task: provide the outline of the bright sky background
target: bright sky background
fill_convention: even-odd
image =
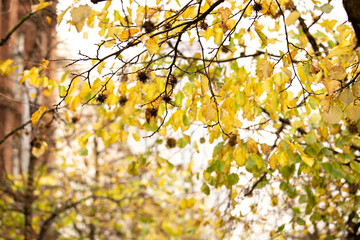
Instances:
[[[88,35],[87,39],[83,39],[83,33],[77,33],[74,26],[69,30],[69,26],[65,21],[70,17],[68,12],[62,23],[58,27],[58,36],[60,43],[58,52],[59,57],[76,58],[79,51],[90,54],[94,54],[97,48],[95,44],[101,41],[101,39],[98,35],[96,30],[84,28]],[[181,163],[185,161],[189,161],[190,158],[194,158],[196,163],[195,168],[202,169],[207,166],[207,162],[212,156],[212,151],[213,147],[208,144],[198,144],[199,148],[201,154],[194,154],[194,150],[189,147],[182,149],[177,148],[168,150],[164,147],[162,152],[166,151],[165,155],[169,156],[171,163]],[[330,14],[324,14],[324,18],[332,18],[338,20],[339,23],[344,23],[347,19],[346,13],[342,5],[342,0],[334,0],[330,3],[335,6]],[[149,139],[136,142],[133,140],[129,140],[129,144],[132,146],[134,151],[143,152],[148,144],[154,140],[157,140],[155,135],[153,139]],[[205,136],[204,128],[198,125],[198,129],[193,128],[192,130],[196,132],[195,136],[196,140],[201,137]],[[92,4],[89,0],[81,0],[79,4],[88,4],[91,8],[95,7],[101,9],[106,3],[102,2],[96,5]],[[59,0],[58,9],[62,10],[68,7],[69,1],[67,0]],[[246,185],[251,175],[247,174],[241,177],[239,183],[240,184]],[[239,205],[239,209],[242,208],[243,213],[249,210],[245,207]],[[312,26],[311,33],[316,32],[316,26]],[[244,60],[244,65],[251,63],[249,60]],[[277,53],[277,50],[272,48],[270,49],[273,53]],[[302,8],[309,8],[309,5],[301,5]],[[284,222],[288,222],[290,220],[284,217]],[[285,46],[279,44],[278,48],[282,48]],[[262,237],[265,239],[269,236],[267,235]],[[310,0],[306,0],[303,2],[310,2]],[[252,46],[250,42],[248,46]],[[201,174],[199,178],[203,178]],[[255,238],[259,238],[258,234]],[[189,1],[182,1],[185,3]],[[200,189],[194,189],[198,191]]]

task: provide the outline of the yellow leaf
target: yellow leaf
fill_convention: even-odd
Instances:
[[[33,113],[31,119],[33,127],[34,126],[36,125],[36,124],[40,119],[46,110],[48,108],[45,106],[41,106],[37,111]]]
[[[10,66],[13,62],[13,60],[9,59],[8,59],[4,61],[0,61],[0,74],[6,76],[10,75],[17,67],[17,66],[10,67]]]
[[[183,198],[180,203],[180,209],[185,209],[193,207],[195,204],[195,199],[193,198],[188,198],[190,199]]]
[[[92,9],[87,5],[79,5],[81,6],[72,9],[70,13],[72,18],[72,20],[75,25],[83,21],[92,13]]]
[[[77,32],[81,32],[85,22],[85,20],[92,12],[91,8],[87,5],[82,5],[80,6],[72,9],[70,13],[71,13],[72,21],[76,28]]]
[[[60,24],[63,18],[63,17],[70,8],[70,6],[63,11],[57,16],[57,24]]]
[[[332,102],[329,107],[328,111],[323,110],[322,115],[323,120],[329,124],[335,124],[339,122],[342,118],[343,114],[341,109],[336,103]]]
[[[276,156],[274,152],[270,157],[269,160],[269,164],[271,169],[276,170],[277,166]]]
[[[342,101],[343,104],[347,106],[352,102],[355,100],[355,99],[352,92],[347,88],[345,89],[341,92],[341,93],[339,97],[339,100]]]
[[[321,101],[320,100],[321,109],[324,111],[329,111],[332,101],[332,97],[328,95],[326,97],[325,95]]]
[[[224,32],[223,31],[220,27],[217,27],[213,29],[214,42],[218,45],[220,45],[222,43],[223,39]]]
[[[261,41],[262,45],[262,47],[266,47],[268,43],[267,36],[262,32],[260,28],[256,27],[255,26],[255,31],[258,35]]]
[[[307,155],[302,155],[301,157],[304,162],[310,167],[312,167],[314,163],[314,158]]]
[[[292,77],[292,73],[289,69],[285,68],[282,68],[283,72],[289,77],[290,80]]]
[[[353,121],[358,121],[360,118],[360,106],[358,102],[359,101],[354,101],[356,102],[353,102],[346,107],[345,112],[348,118]]]
[[[204,96],[208,90],[209,89],[208,80],[206,76],[202,75],[200,76],[201,84],[201,90],[202,96]]]
[[[246,159],[246,149],[244,145],[240,144],[233,150],[233,158],[235,161],[239,166],[244,166]]]
[[[46,150],[48,147],[47,143],[44,141],[42,141],[37,144],[39,146],[33,146],[32,149],[32,154],[36,157],[38,158],[39,157],[44,154]]]
[[[100,75],[101,73],[103,68],[106,63],[107,62],[103,61],[97,66],[97,70]]]
[[[159,47],[157,41],[153,38],[148,38],[150,39],[146,40],[145,45],[151,55],[155,54],[159,51]]]
[[[208,121],[215,121],[217,117],[217,112],[216,108],[213,103],[208,103],[210,104],[206,104],[201,107],[201,112],[203,117]]]
[[[265,60],[261,62],[259,66],[260,76],[262,78],[268,78],[272,76],[273,70],[273,64],[270,62],[266,60]]]
[[[48,70],[49,68],[49,60],[43,59],[42,60],[39,68],[39,72],[41,72],[43,70]]]
[[[69,107],[70,109],[75,110],[77,106],[78,107],[80,105],[81,101],[81,99],[79,95],[78,95],[74,97],[73,101],[72,101],[70,106]]]
[[[88,138],[93,135],[93,134],[89,132],[85,134],[81,137],[80,138],[78,141],[78,142],[80,146],[80,147],[85,148],[88,141]]]
[[[278,163],[282,166],[286,166],[288,162],[288,158],[285,152],[282,151],[277,154],[277,159]]]
[[[247,141],[246,145],[247,143],[247,148],[250,153],[259,153],[258,146],[257,142],[251,138]]]
[[[323,82],[326,89],[329,95],[331,95],[339,88],[341,83],[339,82],[341,81],[333,80],[325,80],[324,78]]]
[[[13,62],[13,60],[9,59],[6,60],[1,62],[0,69],[0,73],[3,74],[7,71],[7,69]]]
[[[226,23],[229,18],[229,17],[231,14],[231,10],[229,8],[225,8],[221,7],[220,9],[219,7],[218,13],[220,14],[222,22],[225,23]]]
[[[121,41],[125,41],[132,37],[133,36],[140,31],[139,30],[138,28],[131,28],[131,29],[123,31],[120,35],[121,36],[118,36]]]
[[[355,97],[360,97],[360,81],[358,80],[352,87],[352,92]]]
[[[39,3],[39,4],[32,5],[31,7],[31,11],[34,12],[40,11],[42,9],[52,4],[52,2],[51,1],[47,2],[46,0],[40,0]]]
[[[262,167],[263,163],[263,161],[262,157],[255,153],[251,153],[251,158],[252,158],[259,169]]]
[[[344,79],[345,77],[346,79],[347,74],[345,70],[342,66],[333,66],[330,70],[328,76],[331,80],[335,80],[340,81]]]
[[[300,13],[299,12],[295,10],[296,11],[294,11],[287,17],[286,21],[286,25],[290,25],[294,24],[299,17],[300,17]]]

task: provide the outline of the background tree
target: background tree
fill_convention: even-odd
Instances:
[[[220,202],[217,211],[208,211],[217,217],[215,234],[220,238],[232,237],[239,230],[256,239],[256,227],[261,225],[263,233],[272,238],[357,239],[359,234],[359,193],[358,189],[360,169],[359,156],[360,143],[358,138],[360,113],[358,104],[359,90],[359,59],[356,47],[356,17],[351,14],[348,6],[356,2],[343,1],[355,30],[345,23],[339,22],[330,15],[340,1],[290,0],[236,1],[215,0],[178,2],[155,1],[141,2],[128,0],[117,3],[110,1],[95,1],[101,10],[83,2],[76,2],[59,14],[58,23],[64,19],[79,32],[84,34],[90,28],[96,28],[102,40],[94,52],[81,52],[79,58],[70,61],[69,66],[85,66],[83,71],[74,72],[69,78],[63,77],[58,86],[60,98],[57,109],[63,106],[74,113],[80,113],[82,105],[95,106],[97,115],[96,123],[83,128],[78,137],[80,148],[78,154],[89,154],[92,148],[85,144],[96,137],[96,142],[106,148],[132,141],[144,142],[152,138],[157,148],[151,148],[150,155],[155,154],[150,160],[139,157],[124,163],[128,172],[141,178],[143,166],[157,166],[163,164],[172,164],[161,149],[176,147],[180,149],[186,148],[205,154],[211,145],[213,150],[206,167],[199,172],[198,168],[189,168],[203,182],[198,186],[209,200],[217,189],[227,196],[227,202]],[[88,208],[78,212],[83,217],[77,235],[92,236],[106,227],[90,221],[97,215]],[[89,194],[92,206],[101,206],[104,194],[97,196],[98,187],[84,191]],[[97,177],[92,182],[107,194],[112,193],[102,185],[106,182]],[[180,204],[183,209],[200,200],[185,198]],[[162,236],[184,236],[173,227]],[[163,212],[149,196],[145,205]],[[131,188],[131,196],[142,196],[142,189],[140,184],[138,190]],[[41,107],[33,116],[36,123],[44,111]],[[168,229],[155,222],[154,231]],[[30,74],[24,76],[23,81],[33,81]],[[136,184],[137,179],[129,177],[129,183]],[[142,224],[136,220],[134,231]],[[205,132],[196,132],[203,125]],[[205,151],[201,152],[201,144],[205,144]],[[140,210],[136,216],[144,216]],[[153,167],[151,171],[158,172],[157,168]],[[121,214],[111,219],[126,216]],[[157,181],[150,177],[149,182]]]

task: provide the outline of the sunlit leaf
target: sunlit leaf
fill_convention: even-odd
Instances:
[[[45,106],[41,106],[37,111],[33,113],[31,119],[33,127],[34,126],[35,126],[40,119],[43,115],[47,109],[47,107]]]

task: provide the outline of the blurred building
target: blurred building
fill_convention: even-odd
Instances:
[[[19,27],[4,44],[0,46],[0,61],[13,58],[14,62],[18,67],[12,75],[5,77],[0,74],[0,141],[9,133],[31,119],[31,114],[39,104],[51,106],[53,103],[50,99],[36,98],[30,98],[29,93],[37,94],[36,90],[30,87],[25,84],[20,86],[18,83],[20,78],[19,74],[25,70],[39,65],[42,59],[54,59],[56,46],[56,33],[55,29],[56,21],[56,0],[50,6],[33,15],[22,23]],[[0,176],[5,172],[17,175],[27,169],[30,155],[31,125],[30,124],[15,133],[0,145]],[[0,39],[4,38],[20,21],[25,15],[31,12],[31,5],[37,4],[38,0],[0,0]],[[53,78],[54,74],[51,70],[46,73],[49,78]],[[49,69],[54,69],[54,64],[52,61]]]

